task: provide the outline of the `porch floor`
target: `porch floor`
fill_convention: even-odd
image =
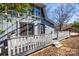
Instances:
[[[75,36],[77,37],[71,37],[67,39],[62,42],[63,44],[63,46],[59,48],[57,48],[51,45],[45,48],[31,54],[28,56],[79,56],[79,36]]]

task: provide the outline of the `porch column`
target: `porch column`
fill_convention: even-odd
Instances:
[[[29,32],[28,29],[29,31],[28,26],[28,21],[27,23],[27,37],[29,36]]]
[[[34,28],[34,35],[38,35],[38,25],[37,21],[35,21]]]
[[[16,29],[17,36],[20,36],[19,32],[20,34],[20,28],[19,30],[20,26],[19,21],[16,21],[16,27],[17,31]]]

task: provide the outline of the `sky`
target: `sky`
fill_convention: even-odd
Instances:
[[[59,4],[55,3],[48,3],[47,5],[46,3],[46,8],[47,14],[50,19],[54,21],[54,19],[52,19],[53,13],[52,11],[56,8],[57,8],[57,6],[61,5],[58,3]],[[74,16],[72,17],[68,23],[73,23],[77,18],[79,18],[79,17],[78,17],[74,14]],[[79,15],[79,10],[78,12],[79,6],[79,5],[76,5],[76,11],[77,9],[76,13]]]

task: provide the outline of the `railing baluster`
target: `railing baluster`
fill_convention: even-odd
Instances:
[[[34,47],[35,49],[36,47],[36,36],[35,36]]]
[[[38,47],[38,37],[37,35],[36,42],[36,47]]]
[[[30,46],[29,44],[30,47],[29,47],[31,51],[31,43],[32,44],[31,40],[32,38],[30,36]]]
[[[32,50],[33,48],[34,37],[33,35],[32,42]]]
[[[27,48],[28,44],[28,38],[26,37],[25,36],[26,40],[25,44],[26,48],[26,52],[28,50],[28,46]]]
[[[24,37],[24,51],[26,51],[26,37]]]
[[[19,38],[21,39],[21,52],[23,52],[23,43],[22,38],[24,37]]]
[[[33,41],[32,39],[33,43],[32,41],[33,46],[33,50],[34,48],[35,36],[33,36]]]
[[[19,44],[19,39],[17,39],[17,54],[19,54],[19,48],[20,42]]]
[[[27,50],[29,50],[29,36],[27,39]]]
[[[12,45],[13,45],[13,55],[17,54],[15,53],[15,46],[16,46],[16,42],[15,41],[16,41],[16,39],[13,39],[13,42]],[[14,44],[13,44],[14,43]]]
[[[11,56],[11,40],[8,40],[8,56]]]
[[[29,44],[29,48],[31,51],[31,37],[28,38],[30,38],[29,41],[30,41]]]

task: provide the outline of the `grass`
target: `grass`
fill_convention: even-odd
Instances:
[[[4,30],[0,29],[0,34],[3,34],[4,32]]]

